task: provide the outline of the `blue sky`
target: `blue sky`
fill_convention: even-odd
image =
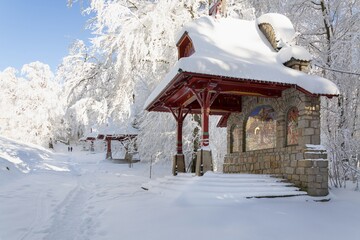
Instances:
[[[90,35],[90,30],[85,30],[86,22],[89,17],[81,15],[80,5],[76,4],[71,8],[67,7],[67,0],[0,0],[0,71],[10,66],[21,69],[22,65],[35,61],[39,61],[49,64],[52,70],[55,71],[58,64],[60,64],[62,57],[67,55],[69,45],[76,39],[81,39],[86,42]]]

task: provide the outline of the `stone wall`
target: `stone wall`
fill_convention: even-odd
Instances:
[[[323,196],[328,194],[328,166],[326,151],[313,147],[320,144],[320,103],[318,97],[311,97],[304,94],[295,89],[289,89],[284,91],[281,98],[243,97],[243,112],[238,114],[232,114],[228,121],[228,147],[223,169],[225,173],[244,173],[269,174],[285,178],[310,194],[314,196]],[[244,131],[247,119],[253,109],[258,106],[269,105],[276,111],[276,148],[249,151],[245,151],[245,133]],[[299,111],[298,122],[298,144],[294,145],[287,145],[286,135],[287,133],[287,113],[292,107],[296,107]]]

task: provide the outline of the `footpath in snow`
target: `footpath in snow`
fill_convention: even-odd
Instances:
[[[43,239],[55,240],[75,239],[79,240],[86,239],[122,239],[126,240],[135,239],[205,239],[250,239],[254,240],[273,239],[356,239],[360,237],[360,193],[347,189],[331,190],[330,202],[315,202],[316,198],[305,196],[282,198],[245,198],[244,192],[254,195],[268,191],[274,191],[278,193],[284,189],[301,193],[292,188],[285,188],[286,184],[265,176],[244,176],[209,173],[200,178],[185,174],[176,177],[170,176],[170,166],[158,164],[153,166],[153,178],[149,180],[149,163],[135,163],[131,169],[127,164],[118,164],[104,159],[104,153],[93,154],[76,150],[70,153],[56,145],[56,153],[34,146],[26,145],[0,137],[0,240]]]

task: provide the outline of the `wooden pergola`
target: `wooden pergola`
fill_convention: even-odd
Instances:
[[[134,140],[137,136],[137,134],[109,134],[104,136],[104,140],[107,144],[106,160],[107,159],[112,159],[112,147],[111,142],[114,141],[119,141],[124,147],[126,151],[127,154],[128,150],[128,147],[123,143],[125,142]]]

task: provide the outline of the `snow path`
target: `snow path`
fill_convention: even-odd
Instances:
[[[248,190],[258,191],[265,186],[270,188],[286,185],[272,180],[262,181],[263,176],[238,179],[236,175],[221,175],[219,180],[217,175],[206,175],[202,178],[184,176],[172,177],[163,175],[171,172],[170,166],[154,165],[153,170],[153,179],[149,180],[149,164],[137,163],[131,169],[125,164],[117,164],[103,159],[104,154],[91,154],[84,152],[72,152],[69,157],[55,156],[52,163],[56,166],[59,162],[70,170],[69,172],[43,171],[24,174],[13,171],[0,171],[0,174],[17,174],[7,179],[4,175],[0,176],[0,240],[111,240],[115,239],[134,240],[150,239],[165,240],[177,240],[201,238],[207,240],[237,240],[290,239],[294,240],[313,239],[320,240],[357,239],[360,235],[360,229],[356,226],[360,225],[360,193],[347,190],[332,191],[331,201],[323,203],[315,202],[316,198],[305,196],[271,199],[247,199],[239,193],[239,187],[249,188]],[[148,187],[148,191],[141,189],[142,185]]]
[[[78,186],[70,192],[62,203],[57,206],[53,219],[52,224],[47,231],[49,233],[44,238],[44,240],[61,239],[77,239],[77,236],[79,233],[85,237],[87,232],[79,228],[84,226],[83,225],[84,208],[83,204],[86,199],[87,193]],[[91,229],[91,225],[85,227],[85,230]]]
[[[143,193],[138,187],[126,181],[119,183],[119,179],[122,175],[112,171],[111,167],[123,167],[106,160],[102,161],[99,160],[99,154],[95,155],[91,155],[74,154],[71,159],[73,172],[76,176],[76,183],[68,193],[63,201],[56,206],[54,213],[52,217],[51,224],[46,230],[47,234],[43,239],[45,240],[68,239],[92,239],[95,235],[104,236],[107,234],[100,230],[102,225],[100,220],[102,213],[109,207],[105,204],[100,204],[112,200],[124,197],[129,197],[135,194],[136,192]],[[124,192],[120,190],[131,188],[137,188],[129,192]],[[112,190],[118,190],[117,194],[111,194]],[[125,178],[131,176],[125,174]]]

